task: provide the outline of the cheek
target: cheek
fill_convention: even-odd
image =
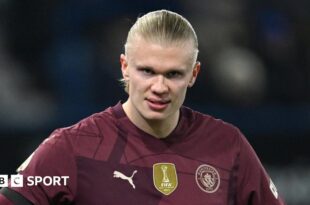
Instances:
[[[185,97],[187,90],[187,86],[188,88],[187,84],[182,84],[184,83],[180,84],[176,86],[175,85],[174,91],[174,95],[176,95],[179,100],[181,100]]]
[[[180,92],[179,100],[182,101],[182,104],[186,96],[187,91],[187,87],[186,87],[181,91],[183,92]]]
[[[147,81],[140,78],[137,75],[133,77],[132,76],[129,82],[129,88],[130,92],[138,94],[142,94],[142,90],[143,92],[147,87]]]

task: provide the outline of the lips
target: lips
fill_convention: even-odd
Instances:
[[[151,99],[147,99],[147,101],[149,108],[155,111],[161,111],[167,108],[170,102],[170,100],[163,100]]]

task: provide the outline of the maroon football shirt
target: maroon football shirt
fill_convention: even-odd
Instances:
[[[240,131],[231,125],[185,107],[181,108],[180,120],[175,130],[166,139],[157,139],[136,127],[127,117],[122,108],[121,102],[117,105],[87,118],[72,126],[56,130],[38,147],[26,168],[20,172],[25,178],[32,176],[69,176],[67,186],[46,186],[42,184],[14,189],[35,204],[66,204],[72,202],[77,205],[113,204],[144,205],[166,205],[170,204],[183,205],[207,204],[212,205],[278,205],[283,204],[273,184],[250,145]]]

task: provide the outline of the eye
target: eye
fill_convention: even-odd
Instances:
[[[145,68],[141,70],[143,71],[143,73],[150,75],[155,73],[150,69],[146,68]]]
[[[155,72],[151,69],[146,67],[141,67],[137,69],[139,70],[139,71],[145,75],[153,75],[154,73]]]
[[[172,72],[168,72],[166,75],[166,77],[170,79],[173,78],[178,78],[182,76],[182,73],[178,71],[170,71]]]

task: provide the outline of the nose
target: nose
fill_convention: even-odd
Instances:
[[[163,94],[167,92],[168,90],[168,88],[165,81],[166,81],[165,77],[161,75],[158,75],[154,80],[154,81],[151,87],[151,91],[157,94]]]

